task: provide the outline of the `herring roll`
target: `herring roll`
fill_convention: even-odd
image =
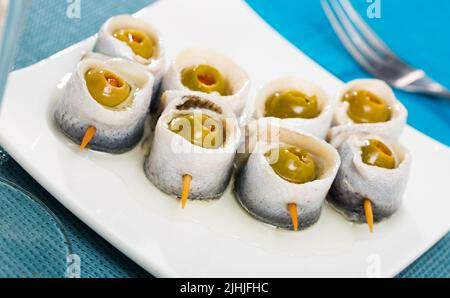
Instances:
[[[166,67],[165,52],[163,43],[157,30],[151,25],[145,21],[136,18],[130,15],[119,15],[109,19],[104,23],[99,32],[96,43],[93,51],[113,57],[119,57],[133,61],[141,65],[151,73],[155,79],[154,90],[158,88]]]
[[[161,190],[182,199],[182,207],[184,208],[187,199],[196,200],[217,199],[222,195],[230,181],[233,162],[240,137],[240,132],[235,115],[227,108],[216,102],[216,97],[198,92],[169,91],[164,93],[164,97],[168,99],[168,104],[161,115],[155,128],[154,139],[150,153],[145,163],[145,171],[150,181]]]
[[[139,141],[143,133],[144,124],[151,98],[154,79],[151,74],[135,64],[127,60],[119,58],[106,58],[95,55],[87,55],[78,64],[76,69],[68,82],[62,97],[57,103],[54,113],[54,118],[59,128],[82,149],[87,146],[92,149],[112,153],[121,153],[132,149]]]
[[[255,118],[258,119],[265,117],[276,118],[281,119],[282,122],[301,132],[307,132],[320,138],[324,139],[330,127],[333,115],[333,108],[325,91],[317,85],[292,76],[287,76],[271,81],[261,88],[256,97],[255,104]]]
[[[229,58],[217,52],[207,49],[198,49],[193,48],[183,50],[179,53],[163,78],[162,90],[170,90],[195,91],[210,94],[217,97],[215,101],[222,106],[229,107],[238,118],[246,104],[250,87],[250,80],[248,75],[245,71]]]
[[[335,143],[342,160],[342,165],[332,186],[328,198],[329,203],[349,220],[358,223],[368,222],[371,232],[373,228],[373,222],[378,222],[392,215],[399,208],[408,179],[411,165],[411,156],[403,146],[396,142],[380,136],[371,134],[355,134],[340,143]]]
[[[242,163],[238,168],[235,181],[235,191],[238,201],[249,214],[263,222],[277,227],[296,231],[306,229],[318,221],[323,203],[340,165],[340,158],[335,148],[324,141],[309,134],[299,132],[290,127],[286,127],[275,124],[280,121],[266,120],[257,122],[257,128],[250,129],[252,135],[249,148],[250,154],[246,162]]]
[[[350,135],[360,132],[376,134],[384,136],[391,139],[398,139],[406,123],[407,115],[407,110],[397,99],[391,88],[385,82],[375,79],[360,79],[349,82],[336,97],[337,106],[335,110],[333,122],[329,135],[330,140],[340,135],[344,139]]]

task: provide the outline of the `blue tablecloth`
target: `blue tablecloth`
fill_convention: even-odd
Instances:
[[[429,74],[450,87],[449,59],[450,35],[440,33],[449,27],[450,23],[446,14],[450,9],[450,0],[435,0],[432,7],[427,0],[382,1],[381,19],[373,20],[369,22],[394,50],[407,60],[425,69]],[[131,13],[152,2],[152,0],[81,0],[81,19],[71,19],[66,16],[67,1],[35,0],[23,35],[15,65],[16,69],[30,65],[95,33],[103,22],[110,16],[122,13]],[[296,46],[344,81],[367,76],[355,63],[342,47],[329,25],[322,11],[318,0],[288,1],[247,0],[249,4],[270,24]],[[4,151],[0,150],[0,176],[11,180],[23,186],[42,200],[56,213],[66,228],[73,245],[73,249],[81,258],[81,277],[148,277],[147,273],[115,249],[75,217],[61,205],[37,183],[16,163]],[[410,112],[409,124],[446,144],[450,144],[450,101],[430,98],[398,92],[398,96],[408,108]],[[448,235],[398,276],[404,277],[450,277],[450,236]],[[365,0],[354,1],[360,11],[364,12],[368,5]]]

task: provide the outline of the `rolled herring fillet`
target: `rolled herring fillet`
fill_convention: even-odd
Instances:
[[[233,163],[240,137],[240,132],[235,115],[226,107],[216,101],[217,97],[197,92],[169,91],[163,95],[169,102],[158,121],[155,128],[154,138],[150,153],[144,165],[145,171],[150,181],[161,190],[171,195],[181,197],[182,189],[182,177],[189,174],[192,178],[189,195],[189,200],[202,200],[219,198],[225,190],[231,178]],[[169,123],[177,116],[190,114],[193,113],[201,113],[222,122],[225,126],[224,145],[216,149],[205,148],[193,144],[181,136],[169,129]]]
[[[321,88],[314,84],[296,77],[288,76],[279,78],[268,83],[258,91],[255,101],[255,109],[254,118],[259,119],[265,117],[266,103],[275,93],[279,93],[284,91],[297,90],[308,96],[316,96],[318,107],[320,114],[316,117],[308,119],[306,118],[285,118],[281,119],[282,122],[300,132],[306,132],[323,139],[325,138],[330,127],[333,115],[333,107],[326,92]]]
[[[365,199],[370,199],[372,206],[373,218],[374,222],[379,222],[395,213],[401,204],[403,195],[407,184],[411,165],[411,157],[407,149],[397,142],[378,135],[360,133],[351,136],[339,143],[334,143],[341,157],[342,163],[327,199],[332,206],[349,220],[355,222],[362,223],[366,223],[366,218],[363,205]],[[380,141],[388,147],[396,161],[395,169],[388,169],[367,164],[362,161],[362,147],[368,145],[368,141],[373,139]]]
[[[156,29],[152,25],[145,21],[134,17],[130,15],[120,15],[109,18],[103,25],[100,30],[94,47],[94,51],[108,56],[124,58],[135,62],[141,65],[153,75],[155,79],[154,88],[154,94],[156,94],[163,76],[166,69],[166,61],[164,45],[160,35]],[[145,34],[152,39],[154,43],[153,54],[151,58],[145,58],[135,53],[128,44],[114,37],[114,33],[121,29],[129,29],[136,30]]]
[[[293,225],[288,208],[288,204],[295,203],[297,208],[299,230],[305,229],[316,223],[320,216],[322,204],[334,179],[340,165],[340,158],[335,148],[324,141],[307,133],[301,133],[290,127],[279,125],[278,121],[262,119],[255,123],[251,123],[249,147],[250,153],[248,159],[241,164],[237,171],[235,183],[235,192],[240,203],[248,213],[265,223],[284,229],[292,229]],[[275,173],[264,154],[273,148],[277,148],[281,146],[293,146],[307,150],[312,156],[315,162],[317,175],[315,180],[302,184],[291,183],[285,180]]]
[[[80,144],[88,128],[92,126],[96,128],[95,134],[88,147],[92,149],[112,153],[122,153],[131,149],[138,143],[142,136],[144,124],[151,98],[154,79],[152,75],[135,64],[127,60],[119,58],[112,58],[108,59],[95,55],[88,55],[79,62],[75,71],[68,82],[62,97],[57,103],[54,113],[54,118],[59,128],[71,139],[76,143]],[[130,87],[129,96],[121,103],[114,107],[106,107],[93,98],[88,89],[85,76],[87,72],[92,69],[106,70],[114,73],[124,80]]]
[[[238,118],[247,102],[250,85],[250,79],[247,73],[231,59],[219,53],[209,49],[189,48],[181,51],[177,56],[164,76],[162,86],[162,90],[176,90],[187,91],[191,89],[183,85],[181,75],[183,70],[189,67],[201,65],[207,65],[216,68],[224,78],[227,83],[229,94],[222,96],[218,92],[209,93],[215,95],[217,103],[228,108],[234,112]]]
[[[334,114],[333,122],[328,137],[330,140],[340,136],[340,138],[344,139],[353,134],[360,132],[370,133],[380,135],[392,139],[398,139],[406,123],[408,113],[406,109],[400,101],[395,96],[391,88],[383,81],[375,79],[360,79],[349,82],[337,95],[335,100],[337,105]],[[390,108],[391,116],[389,120],[385,122],[371,123],[354,123],[347,113],[349,107],[349,103],[341,100],[348,91],[353,91],[355,90],[366,90],[380,97]]]

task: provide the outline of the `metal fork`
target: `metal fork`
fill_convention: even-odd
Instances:
[[[364,21],[356,11],[348,0],[320,0],[323,8],[334,30],[348,51],[364,69],[376,77],[401,90],[414,93],[419,93],[442,97],[450,98],[450,91],[440,84],[429,78],[423,70],[415,68],[407,64],[392,52]]]

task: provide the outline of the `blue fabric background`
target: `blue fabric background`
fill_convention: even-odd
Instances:
[[[382,18],[368,22],[394,50],[408,61],[423,68],[433,77],[450,87],[449,55],[450,51],[450,35],[444,32],[449,28],[450,23],[447,13],[450,9],[450,0],[434,0],[432,7],[427,0],[382,0]],[[95,33],[103,22],[111,16],[121,13],[131,13],[152,2],[152,0],[118,0],[114,1],[102,0],[81,0],[81,19],[70,19],[66,17],[67,0],[34,0],[30,15],[19,48],[15,68],[25,67],[49,56]],[[271,25],[295,45],[343,81],[369,76],[361,70],[346,52],[331,29],[322,11],[318,0],[288,1],[248,0],[247,2]],[[59,217],[68,231],[68,236],[72,242],[74,252],[81,256],[82,277],[145,277],[149,275],[106,242],[75,217],[54,199],[0,148],[0,175],[21,185],[45,202]],[[446,144],[450,144],[450,100],[436,99],[398,92],[399,97],[410,111],[409,124]],[[450,277],[450,236],[448,235],[398,276],[402,277]],[[368,5],[365,0],[352,1],[363,14]]]
[[[397,54],[410,63],[423,69],[433,78],[439,79],[441,83],[450,88],[450,34],[444,30],[450,27],[450,21],[448,14],[450,7],[450,0],[435,0],[431,1],[423,0],[381,0],[381,19],[368,19],[365,14],[369,4],[364,0],[353,0],[352,2],[360,13],[380,36]],[[319,0],[304,0],[300,1],[284,0],[277,0],[275,6],[272,1],[256,0],[246,1],[270,24],[279,32],[296,46],[343,81],[370,76],[362,70],[345,50],[329,24],[322,10]],[[430,136],[448,145],[450,144],[450,100],[433,98],[401,92],[397,92],[398,97],[406,106],[409,112],[409,124]]]

